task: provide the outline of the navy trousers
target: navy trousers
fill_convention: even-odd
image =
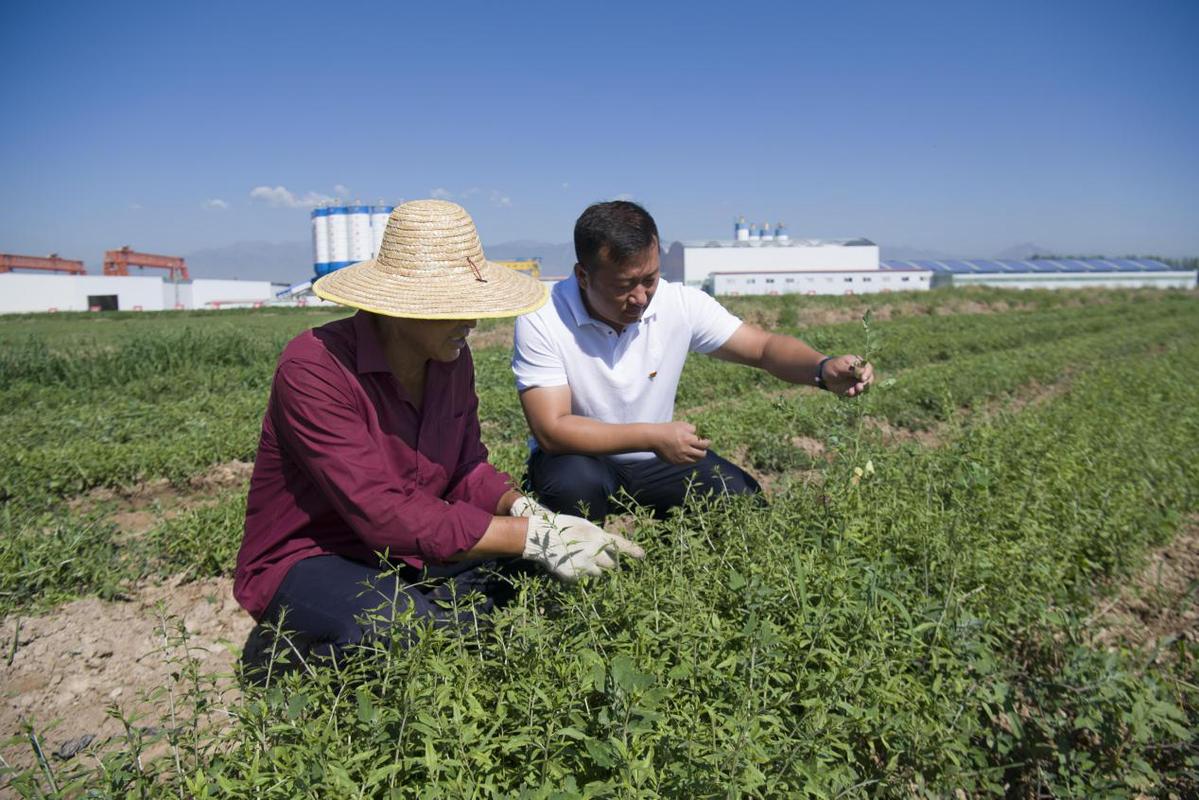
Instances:
[[[683,504],[688,490],[698,493],[734,494],[761,494],[760,484],[748,473],[709,450],[704,458],[695,464],[683,466],[671,464],[656,457],[638,462],[618,462],[609,458],[573,454],[551,455],[536,449],[529,458],[526,484],[543,505],[557,512],[583,516],[598,522],[616,508],[612,500],[624,490],[639,504],[651,508],[659,518],[665,517],[669,509]]]
[[[509,578],[525,569],[513,560],[430,565],[424,571],[405,566],[387,570],[334,555],[307,558],[295,564],[288,572],[257,625],[250,634],[242,653],[243,674],[253,683],[264,680],[274,653],[285,657],[270,670],[276,673],[299,667],[300,662],[338,661],[347,651],[360,644],[398,638],[405,647],[413,642],[420,624],[467,629],[481,617],[510,601],[516,593]],[[277,641],[272,628],[281,622],[286,639]],[[466,597],[475,593],[473,605]]]

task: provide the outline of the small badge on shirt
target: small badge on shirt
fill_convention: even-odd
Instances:
[[[650,380],[653,380],[656,376],[658,374],[656,370],[651,372],[650,372],[648,376]]]

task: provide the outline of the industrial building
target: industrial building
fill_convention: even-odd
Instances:
[[[933,272],[922,269],[883,269],[870,270],[795,270],[710,273],[702,284],[703,289],[712,295],[763,295],[798,294],[815,295],[866,294],[905,291],[923,291],[931,288]]]
[[[274,301],[279,287],[267,281],[237,280],[210,280],[168,281],[159,276],[93,276],[73,274],[32,274],[9,272],[0,274],[0,313],[14,313],[72,311],[149,311],[179,309],[216,309],[259,306]]]
[[[933,275],[932,286],[986,286],[1023,289],[1063,289],[1093,287],[1110,288],[1163,288],[1196,289],[1197,273],[1192,270],[1179,270],[1152,259],[1064,259],[999,260],[885,260],[881,266],[887,270],[929,269]]]
[[[735,223],[733,240],[674,242],[662,258],[662,274],[667,280],[701,288],[715,295],[838,294],[862,294],[898,291],[919,291],[942,286],[981,285],[1014,288],[1150,287],[1196,289],[1196,271],[1175,269],[1151,259],[921,260],[881,260],[878,245],[865,238],[838,240],[790,239],[782,222],[772,231],[769,225],[747,226],[742,217]]]
[[[702,242],[674,242],[662,258],[662,274],[667,280],[701,288],[711,275],[719,273],[797,273],[819,271],[835,273],[877,271],[879,267],[879,247],[868,239],[832,240],[803,240],[775,239],[770,241],[713,240]]]
[[[730,295],[817,294],[854,294],[879,292],[928,290],[932,284],[933,272],[923,267],[889,270],[881,268],[878,244],[864,238],[836,240],[791,239],[781,222],[772,230],[770,226],[745,225],[743,217],[735,224],[733,240],[674,242],[662,258],[662,276],[667,280],[701,288],[712,294]]]

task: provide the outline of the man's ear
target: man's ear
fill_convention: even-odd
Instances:
[[[581,289],[587,289],[587,280],[588,276],[586,271],[581,264],[576,262],[574,266],[574,274]]]

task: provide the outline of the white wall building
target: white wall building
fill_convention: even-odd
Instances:
[[[157,276],[92,276],[41,274],[11,272],[0,274],[0,313],[52,312],[57,311],[151,311],[180,308],[187,309],[209,309],[253,306],[257,304],[266,304],[274,300],[272,285],[267,281],[207,280],[172,282]]]
[[[187,285],[188,299],[184,301],[185,308],[196,309],[214,309],[240,307],[252,307],[257,304],[264,304],[275,298],[275,290],[270,281],[215,280],[196,280]],[[170,292],[170,284],[166,283],[163,288]]]
[[[1195,289],[1197,284],[1195,271],[1170,271],[1149,273],[1114,273],[1102,275],[1084,274],[1043,275],[1031,274],[1007,276],[993,275],[971,275],[953,274],[952,286],[964,286],[981,285],[1001,288],[1024,289],[1133,288],[1158,288]]]
[[[1006,260],[968,259],[964,260],[886,260],[881,266],[885,269],[925,269],[933,271],[933,286],[987,286],[1016,289],[1144,288],[1196,289],[1196,271],[1180,270],[1154,259],[1132,258],[1080,259],[1059,258],[1054,259]]]
[[[0,313],[44,312],[51,311],[124,310],[161,310],[165,307],[162,277],[34,274],[11,272],[0,274]]]
[[[770,295],[793,294],[823,295],[859,294],[906,291],[927,291],[931,286],[932,270],[877,270],[726,272],[712,273],[703,285],[704,290],[714,295]]]
[[[716,273],[815,272],[871,271],[879,269],[879,246],[866,239],[834,240],[775,239],[766,241],[740,241],[674,242],[662,259],[662,276],[668,280],[696,287],[702,286],[709,275]]]

